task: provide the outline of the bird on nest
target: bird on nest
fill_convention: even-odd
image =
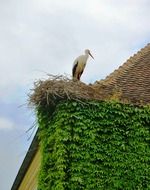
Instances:
[[[94,60],[94,58],[90,52],[90,51],[91,50],[87,49],[86,48],[85,53],[84,55],[80,55],[80,56],[76,58],[73,64],[72,72],[72,76],[74,81],[79,80],[80,82],[80,78],[83,72],[86,65],[87,61],[89,57],[89,54]]]

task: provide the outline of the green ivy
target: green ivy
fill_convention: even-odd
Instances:
[[[139,107],[113,102],[88,102],[66,101],[58,104],[53,112],[52,112],[50,107],[39,107],[37,113],[39,125],[39,138],[41,147],[42,157],[39,179],[38,190],[135,190],[150,189],[150,107]]]

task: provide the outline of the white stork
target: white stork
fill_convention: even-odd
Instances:
[[[87,49],[86,48],[85,53],[84,55],[80,55],[80,56],[76,58],[73,64],[72,73],[73,80],[80,80],[80,78],[83,72],[87,62],[87,58],[88,60],[89,54],[94,60],[94,58],[90,52],[90,51],[91,50]]]

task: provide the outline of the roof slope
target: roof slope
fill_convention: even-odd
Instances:
[[[119,92],[121,101],[122,100],[126,100],[129,102],[139,104],[149,104],[150,102],[150,44],[149,44],[139,51],[133,56],[128,59],[125,63],[112,73],[108,76],[107,76],[105,80],[101,81],[95,83],[96,86],[99,85],[101,86],[102,84],[107,87],[106,88],[108,92],[109,93],[113,92],[111,91]]]
[[[37,133],[36,131],[36,134],[33,139],[26,155],[19,170],[14,182],[11,188],[11,190],[18,190],[21,183],[27,171],[27,170],[29,167],[38,149],[39,145]]]

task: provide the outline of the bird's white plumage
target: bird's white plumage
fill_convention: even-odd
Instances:
[[[85,49],[85,53],[84,55],[80,55],[80,56],[76,58],[73,64],[72,75],[73,75],[73,79],[78,80],[80,80],[80,78],[83,72],[87,62],[89,55],[93,58],[93,57],[90,52],[91,51],[87,49],[86,51]]]

